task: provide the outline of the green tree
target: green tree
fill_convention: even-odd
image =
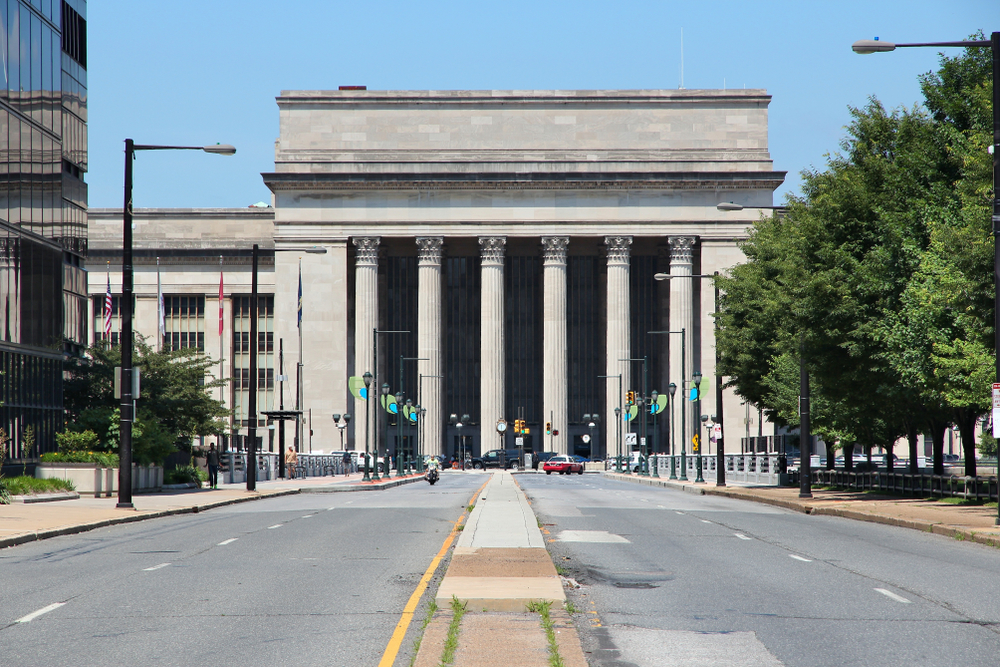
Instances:
[[[214,378],[211,373],[218,364],[210,356],[193,349],[154,351],[143,338],[137,336],[133,354],[135,367],[141,368],[141,388],[133,434],[134,459],[141,463],[161,463],[168,454],[176,449],[190,453],[193,439],[198,436],[217,435],[225,432],[227,411],[221,402],[212,397],[212,390],[225,385],[226,381]],[[116,451],[118,446],[119,400],[113,397],[114,368],[120,365],[120,349],[101,344],[88,349],[88,359],[67,361],[67,379],[64,385],[64,403],[71,429],[81,431],[90,429],[102,437],[101,446],[105,451]]]

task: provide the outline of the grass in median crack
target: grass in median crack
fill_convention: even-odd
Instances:
[[[549,659],[549,663],[550,667],[564,667],[564,663],[559,653],[555,635],[554,625],[550,615],[551,601],[530,601],[527,606],[528,612],[538,613],[541,617],[541,625],[545,631],[548,643]]]
[[[410,667],[414,665],[418,655],[423,636],[427,627],[432,619],[434,614],[438,609],[436,601],[432,598],[428,604],[427,613],[421,625],[417,638],[414,643],[414,646],[410,662]]]
[[[452,665],[458,645],[459,630],[462,618],[466,610],[466,604],[463,603],[454,595],[451,602],[451,607],[453,615],[448,631],[444,649],[441,659],[441,665]]]

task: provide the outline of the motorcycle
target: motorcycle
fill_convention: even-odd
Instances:
[[[430,485],[434,485],[438,481],[439,477],[438,471],[436,467],[433,467],[428,469],[425,475],[425,479],[427,480]]]

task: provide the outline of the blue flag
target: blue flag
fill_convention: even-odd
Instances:
[[[297,326],[301,330],[302,316],[302,284],[301,265],[301,261],[299,264],[298,289],[298,303]]]

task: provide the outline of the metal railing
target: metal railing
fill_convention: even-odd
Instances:
[[[881,491],[916,497],[955,497],[975,501],[997,500],[998,495],[998,478],[994,476],[960,477],[962,476],[902,473],[882,471],[860,472],[850,472],[842,470],[814,470],[812,472],[814,484],[826,485],[865,491]]]
[[[751,484],[777,486],[788,481],[782,478],[786,472],[784,456],[780,454],[724,454],[726,477],[728,481]],[[657,476],[661,478],[670,478],[672,470],[680,478],[682,460],[681,456],[675,455],[656,454],[649,458],[649,474],[653,476],[654,468]],[[717,456],[702,456],[702,475],[709,482],[714,482],[717,471]],[[690,480],[697,479],[697,456],[686,457],[686,477]],[[636,467],[645,468],[645,461],[641,459],[638,464],[633,460],[630,471],[634,472]],[[609,458],[608,470],[614,469],[615,461]]]
[[[311,477],[345,475],[345,465],[341,455],[304,454],[300,452],[294,473],[296,477]],[[246,481],[246,452],[231,452],[224,452],[220,460],[221,466],[220,473],[225,483],[242,483]],[[277,453],[263,453],[257,455],[257,481],[265,481],[277,479],[278,467]],[[350,474],[358,472],[357,460],[353,460],[346,468]]]

